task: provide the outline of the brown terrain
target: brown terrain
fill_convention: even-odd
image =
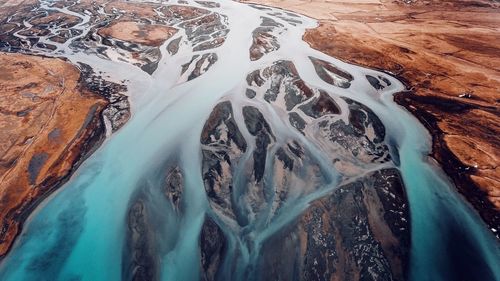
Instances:
[[[0,218],[2,222],[0,248],[0,256],[5,254],[17,234],[22,223],[36,205],[69,176],[85,155],[90,152],[103,139],[104,130],[100,115],[107,104],[105,99],[83,88],[79,83],[80,73],[78,69],[64,60],[17,54],[0,53],[0,129],[2,133],[0,137]]]
[[[135,22],[130,22],[117,22],[106,28],[101,28],[98,32],[99,35],[106,37],[112,37],[123,41],[141,44],[151,46],[159,46],[166,40],[173,36],[177,31],[177,29],[171,27],[160,25],[148,25]]]
[[[36,206],[66,181],[86,157],[96,149],[105,137],[104,117],[111,121],[113,132],[122,126],[129,117],[128,100],[119,93],[124,90],[122,86],[104,81],[90,69],[84,66],[79,69],[63,59],[0,52],[0,223],[0,258],[7,253],[16,237],[20,233],[23,223]],[[152,47],[157,47],[176,33],[177,29],[165,25],[155,24],[146,24],[137,19],[146,17],[155,18],[156,14],[153,9],[160,5],[145,5],[115,1],[105,7],[110,14],[114,8],[124,12],[123,16],[109,25],[98,29],[97,33],[101,36]],[[33,16],[32,8],[37,6],[38,2],[33,0],[17,1],[0,1],[0,21],[21,10],[33,26],[21,32],[25,36],[43,36],[51,34],[47,28],[38,28],[50,24],[66,27],[72,27],[80,22],[80,18],[57,12],[52,12],[45,16]],[[185,20],[203,15],[207,11],[179,6],[173,6],[165,13]],[[12,43],[20,40],[8,36],[18,27],[11,22],[0,26],[0,39]],[[94,1],[82,0],[79,5],[72,7],[77,11],[92,10],[95,5]],[[67,38],[54,35],[49,39],[55,42],[65,42]],[[55,6],[63,7],[64,2],[57,2]],[[96,15],[96,20],[102,20]]]
[[[277,1],[273,0],[251,0],[250,2],[278,7],[297,12],[318,19],[320,23],[319,27],[307,31],[304,38],[311,46],[330,55],[352,63],[391,72],[406,83],[411,91],[395,95],[395,100],[411,112],[423,123],[433,136],[433,148],[432,155],[441,165],[460,191],[477,210],[490,227],[498,230],[500,226],[500,120],[500,13],[500,4],[496,1],[450,1],[410,1],[365,0],[361,1],[313,0],[306,1],[298,0]]]

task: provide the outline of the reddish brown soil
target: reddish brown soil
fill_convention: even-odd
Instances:
[[[177,31],[177,29],[171,27],[159,25],[148,25],[140,23],[134,22],[117,22],[108,27],[103,28],[98,31],[99,35],[107,37],[112,37],[123,41],[141,44],[151,46],[159,46],[165,41],[174,35]]]
[[[78,83],[80,74],[77,68],[64,60],[16,54],[0,53],[0,219],[2,228],[0,230],[0,256],[5,255],[20,230],[23,222],[36,205],[67,179],[85,155],[92,151],[104,136],[104,129],[101,120],[101,112],[108,103],[104,99],[88,91]]]

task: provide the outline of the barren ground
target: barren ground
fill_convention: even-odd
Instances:
[[[396,95],[395,100],[415,115],[429,130],[433,136],[433,156],[442,166],[455,183],[460,192],[471,202],[490,226],[500,227],[500,172],[499,168],[500,158],[500,111],[499,107],[500,93],[500,3],[492,1],[405,1],[410,3],[406,4],[401,1],[368,0],[360,1],[314,0],[310,1],[294,0],[289,1],[253,0],[248,2],[274,6],[294,11],[320,20],[320,26],[307,32],[304,39],[315,48],[328,54],[352,63],[392,72],[406,82],[413,91]]]
[[[0,242],[0,255],[5,254],[13,238],[18,232],[19,223],[28,215],[35,202],[40,200],[68,176],[85,150],[93,149],[89,144],[99,138],[100,113],[107,103],[104,99],[80,87],[78,81],[80,74],[77,68],[64,60],[17,54],[0,53],[0,143],[0,180],[1,184],[0,195],[0,218],[3,222],[2,235],[5,239]]]

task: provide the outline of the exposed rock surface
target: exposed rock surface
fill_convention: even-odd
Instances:
[[[85,85],[85,87],[103,97],[108,101],[108,104],[101,114],[111,125],[111,132],[115,132],[123,126],[130,118],[130,104],[127,96],[123,94],[126,89],[126,86],[104,80],[101,76],[95,73],[90,66],[80,63],[80,69],[82,74],[79,82]]]
[[[320,141],[325,140],[329,140],[333,146],[329,144],[327,147],[331,149],[331,155],[341,155],[347,158],[355,157],[352,161],[357,162],[361,166],[365,163],[381,163],[386,162],[391,159],[388,146],[384,143],[385,133],[385,129],[383,125],[376,115],[368,108],[361,104],[345,98],[349,106],[349,123],[346,124],[344,120],[327,119],[319,123],[319,133],[317,136]]]
[[[181,75],[187,82],[200,76],[207,71],[208,71],[211,66],[216,62],[218,58],[217,54],[213,53],[206,53],[202,55],[194,55],[189,63],[187,63],[182,66],[182,70]]]
[[[410,241],[409,211],[403,185],[398,171],[394,169],[383,169],[350,183],[343,185],[327,196],[312,203],[295,222],[265,242],[262,248],[264,249],[260,265],[261,280],[405,280],[408,265]]]
[[[227,246],[227,241],[221,229],[211,218],[207,216],[202,227],[199,244],[201,259],[201,270],[202,274],[201,281],[209,281],[218,280],[217,275],[219,269],[223,261]]]

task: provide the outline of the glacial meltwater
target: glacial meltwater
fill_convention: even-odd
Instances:
[[[101,37],[96,31],[126,13],[118,8],[108,9],[105,2],[79,9],[80,2],[42,0],[34,9],[40,12],[59,12],[80,18],[79,23],[71,28],[71,38],[61,44],[42,36],[31,51],[36,54],[66,58],[76,65],[87,65],[110,81],[125,84],[133,115],[122,128],[111,134],[111,121],[107,119],[108,139],[78,169],[67,183],[47,199],[32,213],[8,255],[0,263],[0,281],[39,280],[332,280],[335,276],[341,280],[500,280],[500,245],[476,213],[457,192],[436,163],[428,156],[431,146],[429,134],[417,120],[393,101],[392,94],[406,90],[402,83],[389,74],[349,64],[316,51],[301,39],[305,29],[316,27],[317,21],[284,10],[223,0],[214,2],[185,0],[153,2],[127,1],[129,5],[154,5],[154,15],[136,19],[143,24],[168,25],[177,29],[177,33],[156,48]],[[32,26],[28,17],[23,23],[27,30]],[[66,28],[51,26],[52,34]],[[188,17],[177,12],[194,10]],[[27,38],[17,32],[19,40]]]

